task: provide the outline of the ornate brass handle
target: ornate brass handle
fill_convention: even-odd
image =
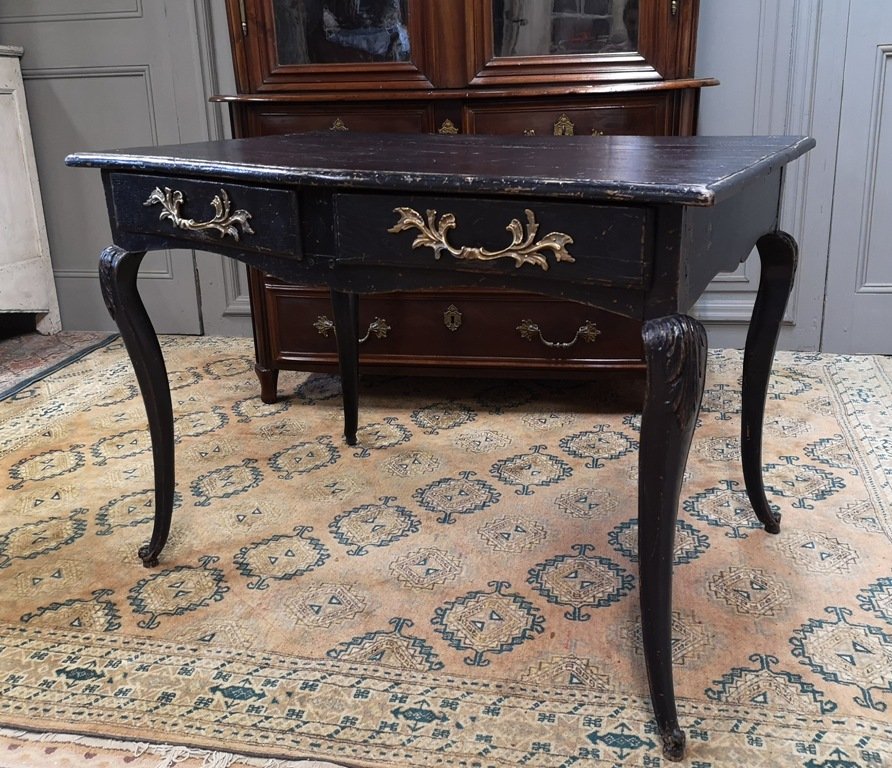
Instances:
[[[366,333],[359,341],[360,344],[365,342],[373,335],[379,338],[386,338],[389,331],[392,329],[385,319],[376,317],[370,324]],[[320,335],[327,338],[334,329],[334,322],[324,315],[319,315],[313,325]]]
[[[386,338],[388,333],[392,329],[385,319],[376,317],[370,324],[366,333],[363,337],[359,339],[359,343],[363,343],[369,339],[371,335],[375,335],[378,339]]]
[[[393,210],[401,216],[396,225],[388,229],[388,233],[397,233],[416,228],[420,233],[413,242],[412,249],[424,246],[433,248],[435,260],[445,251],[457,259],[489,261],[501,258],[512,258],[517,268],[527,263],[540,266],[546,272],[549,268],[547,257],[540,251],[552,251],[556,262],[575,262],[565,246],[574,242],[572,237],[564,233],[554,232],[547,234],[538,242],[534,242],[539,226],[532,211],[525,208],[527,222],[525,235],[523,225],[515,218],[505,227],[512,236],[511,245],[497,251],[491,251],[481,247],[471,246],[455,247],[447,241],[448,232],[456,226],[455,216],[451,213],[444,214],[437,222],[437,211],[428,209],[426,222],[418,212],[408,207],[400,207]]]
[[[521,337],[528,341],[534,341],[536,337],[547,347],[564,349],[572,347],[579,341],[594,342],[601,333],[594,322],[587,321],[578,328],[574,337],[570,342],[555,342],[549,341],[544,338],[538,325],[529,319],[524,319],[516,329],[519,333]]]
[[[253,230],[248,222],[252,217],[251,213],[241,209],[231,212],[231,205],[228,195],[224,189],[212,199],[211,204],[216,214],[213,219],[205,222],[198,222],[190,218],[185,218],[180,215],[180,210],[185,201],[184,193],[166,187],[162,190],[156,186],[143,206],[162,205],[162,211],[159,220],[170,220],[175,227],[189,231],[199,231],[214,230],[218,232],[221,238],[231,235],[237,242],[240,238],[238,227],[240,226],[243,233],[254,234]]]
[[[349,129],[344,122],[340,117],[336,117],[332,124],[329,128],[329,131],[338,131],[340,132],[349,131]]]
[[[677,16],[679,9],[680,4],[679,0],[671,0],[670,7],[672,17]]]
[[[450,119],[446,119],[442,124],[438,130],[438,133],[442,135],[456,135],[459,133],[459,129],[455,125]]]

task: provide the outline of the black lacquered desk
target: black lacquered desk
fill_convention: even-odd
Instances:
[[[236,258],[284,280],[326,286],[331,290],[343,387],[346,441],[355,444],[358,421],[358,295],[365,293],[445,287],[511,288],[570,299],[641,320],[648,379],[640,434],[638,546],[644,650],[654,710],[666,758],[681,759],[685,740],[677,720],[671,658],[671,594],[674,533],[680,487],[703,390],[707,341],[701,323],[686,314],[716,273],[734,269],[757,246],[763,270],[746,344],[742,393],[742,463],[748,497],[767,532],[778,533],[779,521],[766,500],[761,475],[762,415],[776,340],[795,271],[797,251],[793,238],[777,229],[784,166],[813,147],[812,139],[791,137],[674,138],[584,137],[562,139],[324,133],[71,155],[67,164],[102,168],[114,243],[99,257],[102,293],[129,352],[146,406],[153,447],[156,508],[152,540],[138,552],[146,566],[155,565],[169,534],[174,498],[174,433],[170,392],[159,342],[137,291],[137,272],[145,252],[175,246],[200,248]]]

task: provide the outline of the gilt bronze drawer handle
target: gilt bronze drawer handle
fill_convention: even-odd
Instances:
[[[160,220],[169,220],[175,227],[189,231],[197,231],[216,230],[220,235],[221,239],[230,235],[235,241],[239,241],[240,237],[238,226],[240,226],[243,233],[254,234],[253,230],[248,222],[253,216],[245,210],[240,209],[231,213],[231,203],[225,190],[221,189],[219,195],[215,195],[211,202],[216,214],[213,219],[205,222],[198,222],[190,218],[183,218],[180,214],[180,210],[185,200],[184,193],[165,187],[163,191],[157,186],[143,205],[150,206],[160,204],[163,209],[159,217]]]
[[[329,131],[342,132],[349,131],[349,129],[344,122],[341,117],[336,117],[332,124],[328,129]]]
[[[574,337],[570,342],[555,342],[549,341],[544,338],[538,325],[529,319],[524,319],[516,329],[522,338],[528,341],[534,341],[537,337],[546,346],[552,348],[566,349],[575,345],[577,341],[594,342],[601,333],[594,322],[587,321],[578,328]]]
[[[388,233],[397,233],[416,228],[420,233],[413,242],[412,249],[425,246],[433,249],[435,259],[439,259],[444,251],[461,260],[472,260],[489,261],[502,258],[512,258],[518,268],[527,263],[540,266],[546,272],[549,268],[548,257],[541,252],[552,251],[556,262],[575,262],[564,246],[574,242],[572,237],[564,233],[554,232],[547,234],[539,242],[534,242],[539,226],[532,211],[525,208],[527,222],[525,235],[523,225],[515,218],[505,227],[512,236],[512,244],[498,251],[491,251],[481,247],[471,246],[455,247],[447,242],[448,231],[456,227],[456,219],[453,213],[443,214],[437,222],[437,211],[428,209],[426,222],[419,213],[409,207],[400,207],[393,210],[401,216],[396,225],[388,229]]]
[[[389,331],[392,329],[385,319],[376,317],[370,324],[366,333],[359,341],[359,343],[364,343],[373,335],[379,338],[386,338]],[[313,325],[320,335],[327,338],[334,329],[334,322],[324,315],[319,315]]]
[[[359,343],[363,343],[369,339],[371,335],[373,335],[380,339],[386,338],[391,327],[385,319],[376,317],[370,324],[366,333],[359,341]]]

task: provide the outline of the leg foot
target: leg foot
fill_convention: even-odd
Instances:
[[[343,397],[344,419],[344,433],[347,444],[352,446],[357,444],[359,371],[358,360],[359,340],[358,325],[358,298],[357,294],[331,290],[331,298],[333,310]]]
[[[151,568],[158,565],[158,554],[154,553],[149,545],[144,545],[139,548],[137,553],[142,562],[143,566],[147,568]]]
[[[671,626],[672,616],[672,575],[674,556],[674,538],[679,496],[689,449],[699,410],[705,378],[706,334],[701,324],[688,316],[672,315],[647,321],[642,329],[647,367],[647,386],[641,426],[639,461],[639,522],[638,537],[641,611],[644,653],[654,713],[667,759],[680,761],[684,752],[684,736],[679,727],[674,693]]]
[[[146,410],[152,445],[155,493],[155,510],[153,530],[150,542],[139,549],[139,557],[147,567],[157,564],[159,555],[168,538],[173,510],[175,481],[174,468],[174,438],[172,406],[166,368],[157,337],[137,289],[137,273],[145,252],[129,252],[112,245],[101,254],[99,267],[100,283],[104,299],[110,315],[117,325],[134,369]]]
[[[685,735],[680,728],[676,727],[666,732],[661,732],[661,738],[663,751],[663,755],[668,761],[677,762],[683,760],[685,751]]]
[[[259,381],[261,388],[261,401],[266,404],[273,404],[278,401],[277,392],[277,385],[279,369],[271,369],[263,367],[256,363],[254,369]]]
[[[742,465],[746,490],[755,513],[767,532],[775,534],[780,532],[780,514],[772,510],[765,493],[762,476],[762,436],[765,402],[774,354],[781,323],[796,271],[798,249],[795,241],[788,233],[774,232],[759,238],[757,247],[761,263],[760,283],[746,342],[744,358],[742,392],[741,444]]]

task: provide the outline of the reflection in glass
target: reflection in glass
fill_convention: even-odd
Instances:
[[[638,0],[493,0],[494,46],[495,55],[500,57],[607,53],[638,50]]]
[[[369,62],[384,61],[408,61],[410,57],[410,45],[407,27],[407,0],[273,0],[278,60],[281,65],[298,64]]]

